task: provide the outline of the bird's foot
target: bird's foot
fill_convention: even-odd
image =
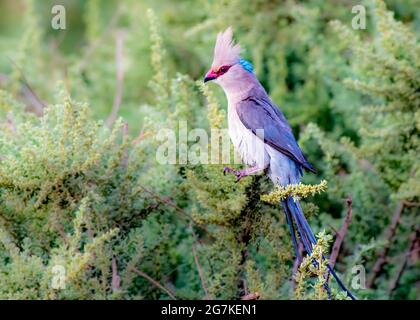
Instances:
[[[224,167],[223,172],[225,176],[227,171],[228,172],[234,174],[236,177],[236,182],[238,182],[244,177],[248,176],[247,170],[246,169],[242,170],[235,170],[229,167]]]

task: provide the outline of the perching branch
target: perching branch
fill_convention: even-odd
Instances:
[[[337,233],[336,235],[336,239],[333,246],[329,261],[331,268],[334,268],[339,252],[345,236],[348,230],[348,227],[352,217],[352,198],[350,194],[346,200],[348,208],[346,217],[341,227]]]
[[[372,275],[368,281],[367,287],[371,289],[375,281],[381,271],[386,261],[386,257],[389,251],[391,244],[396,232],[396,229],[399,223],[404,207],[404,202],[400,201],[398,204],[387,232],[386,242],[385,246],[379,255],[377,260],[374,265]]]
[[[123,65],[123,56],[124,36],[124,32],[120,29],[116,34],[116,50],[115,54],[116,68],[116,93],[115,93],[113,105],[111,113],[106,122],[107,126],[111,128],[116,119],[121,105],[123,93],[124,70]]]
[[[327,180],[323,180],[317,185],[306,185],[301,183],[295,184],[290,184],[286,186],[278,186],[275,190],[268,194],[261,195],[261,200],[273,204],[277,204],[281,201],[289,197],[291,197],[299,199],[308,197],[324,191],[327,189]]]
[[[174,300],[177,300],[174,294],[168,289],[161,284],[156,280],[152,278],[148,275],[145,273],[135,268],[131,268],[130,270],[134,272],[140,276],[144,278],[154,285],[158,288],[165,292],[168,296]]]

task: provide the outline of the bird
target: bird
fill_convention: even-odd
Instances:
[[[234,42],[232,27],[228,27],[224,32],[219,32],[215,42],[213,61],[209,70],[204,77],[204,83],[211,81],[219,85],[223,90],[226,96],[228,104],[227,110],[228,132],[234,148],[239,154],[242,160],[248,167],[240,170],[224,167],[223,173],[230,173],[236,175],[236,183],[246,176],[265,172],[275,185],[282,186],[299,183],[304,170],[316,173],[315,169],[307,160],[297,142],[286,118],[282,112],[272,100],[254,73],[252,64],[241,57],[242,50],[240,45]],[[281,202],[291,236],[296,256],[300,258],[298,247],[297,233],[307,254],[311,254],[313,247],[316,243],[316,239],[297,199],[290,196]],[[352,299],[356,298],[345,286],[329,264],[326,267],[336,280],[341,289]],[[325,287],[330,296],[330,290],[326,282]]]

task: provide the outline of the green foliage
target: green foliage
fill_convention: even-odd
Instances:
[[[313,247],[313,251],[311,255],[305,257],[300,265],[295,277],[296,282],[295,297],[297,300],[306,299],[324,300],[328,298],[327,293],[324,287],[327,282],[328,268],[327,270],[328,260],[324,258],[326,252],[328,252],[329,244],[333,237],[324,233],[326,232],[321,232],[317,235],[318,241]],[[315,284],[312,284],[314,291],[311,296],[307,296],[305,293],[308,283],[304,280],[312,275],[316,276],[316,280]]]
[[[352,267],[363,265],[368,279],[374,275],[374,266],[382,249],[387,248],[387,260],[370,288],[352,290],[361,299],[419,299],[414,285],[420,278],[417,255],[409,252],[411,235],[418,229],[419,178],[420,80],[419,18],[415,1],[387,1],[367,0],[367,30],[351,30],[351,3],[324,1],[230,1],[106,1],[91,0],[68,3],[67,32],[50,29],[51,2],[24,1],[25,11],[18,33],[0,33],[0,228],[0,299],[167,299],[173,296],[182,299],[238,299],[254,293],[261,299],[325,299],[326,264],[333,238],[348,210],[343,199],[353,196],[353,215],[334,268],[348,286],[353,282]],[[160,129],[167,128],[177,132],[173,145],[179,158],[185,149],[193,148],[197,141],[182,141],[182,128],[205,128],[209,134],[226,127],[226,100],[221,90],[200,81],[211,62],[215,34],[231,24],[247,58],[254,63],[256,74],[288,118],[306,156],[320,174],[304,176],[303,184],[274,189],[265,176],[247,177],[236,184],[233,176],[223,174],[224,164],[160,164],[156,157]],[[318,237],[312,256],[304,258],[294,276],[294,250],[283,213],[277,202],[287,194],[300,198],[304,212]],[[392,239],[386,233],[395,211],[402,205],[402,216]],[[123,87],[117,120],[109,122],[118,87]],[[57,267],[65,269],[65,288],[55,287]],[[395,288],[389,289],[407,256],[407,265]],[[346,299],[334,281],[330,281],[334,299]],[[122,40],[122,61],[116,62],[116,43]],[[219,150],[209,149],[209,157],[220,157]],[[122,70],[122,79],[115,75]]]

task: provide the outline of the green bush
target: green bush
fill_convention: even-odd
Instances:
[[[239,299],[253,294],[261,299],[326,299],[324,254],[328,255],[334,237],[348,211],[345,199],[351,194],[353,215],[334,267],[349,287],[354,282],[353,266],[364,266],[368,288],[351,289],[361,299],[417,299],[418,265],[419,202],[420,56],[419,34],[420,22],[415,1],[389,1],[367,0],[367,30],[351,30],[351,3],[336,1],[256,1],[245,5],[243,1],[111,1],[66,1],[68,31],[52,30],[49,24],[52,1],[25,1],[23,23],[11,27],[0,35],[0,228],[0,299]],[[220,89],[198,82],[210,64],[215,34],[232,24],[236,37],[245,49],[244,56],[254,62],[256,74],[288,118],[306,155],[320,173],[304,177],[306,185],[329,181],[317,187],[295,186],[269,194],[273,186],[265,176],[249,177],[236,184],[233,177],[223,175],[223,164],[188,164],[162,165],[156,160],[156,150],[161,144],[157,134],[162,127],[177,131],[183,122],[190,128],[225,129],[226,101]],[[317,191],[324,191],[302,203],[306,216],[318,237],[313,256],[296,265],[290,235],[280,206],[263,201],[292,191],[297,196],[313,195]],[[334,299],[346,299],[335,283],[331,282]],[[116,58],[118,44],[122,50],[121,58]],[[315,268],[310,259],[317,259],[319,268]],[[175,148],[182,147],[178,135]]]

